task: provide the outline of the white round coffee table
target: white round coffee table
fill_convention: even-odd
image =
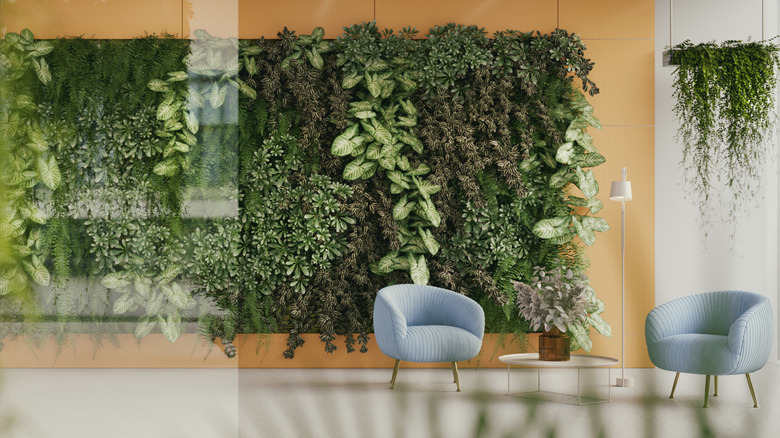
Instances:
[[[619,360],[611,357],[591,355],[571,354],[569,361],[540,361],[538,353],[523,353],[519,354],[500,355],[499,360],[507,364],[507,395],[511,394],[510,387],[510,369],[512,365],[537,368],[537,387],[536,391],[528,391],[517,394],[538,393],[550,392],[548,391],[541,391],[541,368],[577,369],[577,404],[582,405],[600,403],[611,402],[611,367],[618,364]],[[580,375],[580,370],[584,368],[607,368],[607,386],[609,395],[607,399],[602,399],[587,397],[588,400],[583,402],[583,398],[581,394]]]

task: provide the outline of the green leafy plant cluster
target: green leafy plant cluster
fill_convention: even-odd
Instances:
[[[534,267],[533,274],[528,283],[514,282],[517,295],[516,303],[521,315],[531,323],[533,329],[537,330],[543,327],[545,331],[549,331],[554,327],[561,331],[568,334],[571,340],[571,349],[576,350],[580,348],[589,353],[593,347],[590,337],[590,327],[594,328],[604,336],[611,337],[611,328],[600,315],[605,307],[603,301],[597,298],[593,289],[589,284],[587,276],[575,273],[564,265],[560,265],[550,271],[540,267]]]
[[[53,50],[52,43],[45,41],[35,41],[32,32],[26,29],[19,34],[9,32],[0,43],[0,149],[4,158],[0,164],[0,183],[3,187],[0,214],[0,238],[8,239],[11,251],[0,262],[0,296],[16,293],[28,294],[32,284],[49,285],[50,273],[39,251],[42,238],[42,227],[49,217],[35,202],[34,190],[37,185],[46,185],[51,191],[58,187],[62,179],[57,160],[50,148],[41,126],[39,111],[36,102],[39,92],[39,83],[46,84],[52,79],[45,56]]]
[[[353,92],[357,100],[350,103],[350,123],[346,130],[334,140],[331,151],[334,155],[355,157],[344,167],[343,177],[347,180],[368,179],[379,171],[390,181],[390,194],[400,195],[393,209],[393,219],[397,222],[397,247],[371,267],[375,274],[385,274],[395,270],[407,270],[415,284],[428,284],[429,274],[425,256],[437,254],[441,246],[430,231],[441,223],[441,217],[430,197],[442,188],[423,177],[431,171],[425,163],[416,165],[409,159],[408,152],[423,154],[423,144],[412,129],[417,123],[417,109],[409,98],[418,86],[409,70],[411,63],[408,58],[397,56],[387,59],[375,50],[382,38],[374,23],[351,26],[339,40],[341,48],[338,62],[345,72],[342,86],[346,89],[358,88]],[[386,38],[387,45],[396,44],[409,36],[388,34]]]
[[[588,77],[592,66],[578,37],[559,30],[547,35],[505,31],[488,38],[477,26],[446,25],[431,29],[427,40],[418,40],[416,29],[379,30],[373,22],[348,27],[336,41],[326,41],[321,27],[304,36],[285,29],[276,40],[217,39],[201,31],[191,43],[155,37],[124,41],[54,40],[51,83],[36,88],[42,131],[55,154],[63,179],[57,190],[41,190],[37,202],[52,216],[32,244],[57,281],[46,300],[62,313],[87,309],[98,319],[133,322],[137,337],[159,330],[173,341],[197,318],[200,333],[213,340],[220,339],[228,356],[237,352],[232,341],[238,333],[288,332],[288,358],[303,344],[301,333],[318,332],[327,352],[336,350],[335,337],[343,334],[347,351],[367,351],[375,292],[390,283],[429,283],[470,295],[486,309],[488,331],[516,332],[528,329],[528,322],[517,316],[513,282],[531,279],[533,266],[588,268],[582,247],[607,225],[594,215],[601,206],[591,168],[604,162],[585,129],[599,125],[573,78],[592,94],[598,91]],[[230,217],[190,217],[186,205],[190,192],[208,201],[218,192],[238,201],[238,215]],[[69,293],[76,284],[88,284],[84,293]],[[74,319],[60,314],[61,324]]]
[[[686,184],[700,211],[700,223],[705,235],[712,220],[712,201],[726,206],[726,220],[735,224],[739,217],[753,205],[760,193],[764,164],[770,155],[769,141],[776,122],[775,98],[776,88],[776,70],[780,63],[779,46],[768,42],[725,41],[720,45],[712,43],[692,44],[689,40],[673,47],[671,53],[675,71],[674,81],[675,115],[680,123],[677,134],[683,145],[682,165]]]

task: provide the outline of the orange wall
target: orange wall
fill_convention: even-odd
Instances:
[[[607,219],[613,229],[600,235],[590,249],[592,283],[607,306],[604,317],[612,324],[614,336],[608,339],[594,333],[594,354],[621,357],[620,205],[607,199],[610,182],[619,178],[621,168],[627,165],[635,199],[627,204],[626,225],[626,366],[651,366],[644,344],[644,318],[654,304],[654,67],[654,0],[648,0],[556,0],[335,0],[225,0],[220,0],[221,8],[215,9],[213,0],[108,0],[102,3],[91,0],[18,0],[13,4],[0,3],[0,27],[14,32],[28,26],[38,38],[72,35],[99,38],[130,38],[147,33],[167,32],[179,35],[190,35],[192,28],[204,27],[215,35],[245,38],[273,38],[285,26],[304,35],[317,26],[325,27],[327,38],[335,38],[344,26],[376,19],[379,26],[399,29],[404,26],[414,26],[424,35],[432,25],[454,22],[479,25],[489,32],[510,28],[523,31],[537,30],[548,32],[558,27],[580,34],[588,48],[586,53],[596,64],[591,77],[601,89],[601,94],[589,99],[604,126],[601,131],[591,130],[598,146],[607,159],[607,163],[594,169],[605,207],[599,215]],[[322,346],[311,341],[304,350],[324,354]]]

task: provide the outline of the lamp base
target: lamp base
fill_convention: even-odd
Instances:
[[[616,386],[619,387],[632,387],[633,385],[633,378],[617,378],[616,381]]]

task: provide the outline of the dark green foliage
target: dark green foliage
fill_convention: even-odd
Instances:
[[[577,198],[572,192],[589,179],[582,168],[600,164],[585,127],[598,124],[572,80],[576,75],[591,94],[598,91],[587,76],[592,66],[578,37],[559,30],[545,36],[506,31],[488,38],[479,27],[449,24],[431,29],[427,40],[415,40],[417,30],[380,31],[374,22],[351,26],[335,41],[323,41],[321,28],[305,36],[284,29],[277,40],[242,41],[217,39],[201,31],[193,44],[158,37],[124,41],[58,40],[51,55],[54,77],[39,99],[44,129],[63,171],[63,187],[44,197],[52,215],[36,247],[62,286],[51,294],[62,321],[86,307],[103,319],[132,313],[137,337],[158,329],[172,340],[180,334],[182,320],[199,320],[199,332],[213,341],[220,339],[228,355],[236,354],[232,341],[238,333],[289,332],[287,358],[303,343],[301,333],[318,332],[327,352],[336,350],[335,337],[343,334],[347,351],[366,351],[376,291],[389,284],[419,282],[453,289],[477,300],[486,311],[488,332],[524,332],[529,326],[517,316],[512,280],[528,280],[535,266],[567,265],[584,269],[588,262],[574,236],[589,237],[573,208],[596,197]],[[229,217],[191,218],[184,207],[189,195],[208,200],[237,199],[238,213]],[[90,293],[72,293],[65,280],[74,276],[101,283],[102,304],[91,301]],[[569,239],[541,237],[535,228],[549,219],[569,221],[557,228]]]
[[[694,45],[688,40],[672,48],[672,61],[675,66],[674,95],[677,100],[674,110],[680,124],[677,134],[683,145],[683,167],[686,183],[700,210],[700,225],[705,234],[712,219],[712,201],[726,208],[727,218],[734,226],[737,219],[754,204],[760,194],[763,166],[771,151],[766,140],[771,136],[776,119],[775,104],[776,80],[776,68],[780,63],[780,49],[775,43],[726,41],[720,45],[705,43]]]

